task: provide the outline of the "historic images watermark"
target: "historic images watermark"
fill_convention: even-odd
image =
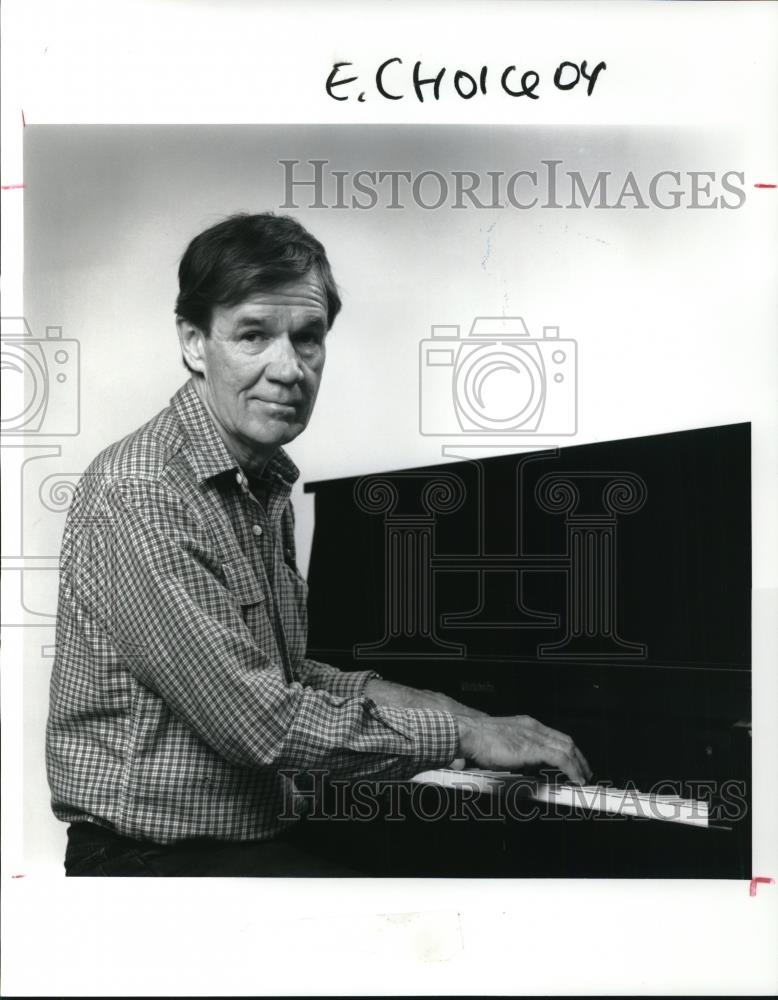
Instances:
[[[625,638],[619,633],[618,529],[621,518],[640,512],[649,494],[643,478],[629,470],[561,468],[533,476],[539,461],[552,466],[561,453],[556,446],[538,454],[541,443],[575,436],[578,429],[578,344],[574,338],[560,336],[560,327],[547,325],[534,337],[521,316],[476,316],[465,337],[458,325],[435,324],[419,345],[419,428],[421,435],[446,439],[442,453],[466,459],[468,475],[446,467],[363,477],[354,488],[354,501],[359,512],[384,518],[384,634],[371,642],[354,643],[354,659],[463,659],[469,655],[461,630],[549,629],[558,632],[535,646],[537,659],[600,660],[647,658],[646,644]],[[479,592],[470,611],[455,611],[436,603],[436,584],[442,574],[459,574],[464,585],[475,576]],[[525,596],[525,584],[533,573],[565,576],[564,606],[532,608]],[[532,533],[525,528],[529,506],[563,522],[563,543],[549,552],[547,533],[539,548],[526,540]],[[463,535],[479,537],[476,547],[444,548],[438,542],[440,521],[456,514],[465,528]],[[505,528],[500,539],[501,551],[487,541],[488,498],[499,494]],[[494,482],[494,466],[478,455],[486,453],[513,464],[513,476]]]
[[[4,607],[3,626],[54,629],[54,614],[40,609],[51,602],[39,599],[40,592],[53,589],[46,584],[55,581],[59,567],[58,553],[37,551],[31,545],[26,522],[35,523],[42,513],[63,514],[67,511],[78,476],[63,473],[41,474],[42,462],[61,458],[62,440],[79,435],[81,427],[80,343],[77,339],[64,337],[61,326],[47,326],[43,337],[35,335],[23,317],[3,317],[1,321],[2,417],[0,433],[5,489],[16,493],[20,499],[17,518],[4,519],[2,565],[7,597]],[[54,649],[45,643],[50,632],[41,632],[42,654],[49,657]],[[24,503],[31,495],[35,498],[35,506]]]
[[[279,819],[287,821],[306,817],[308,821],[369,822],[380,818],[388,822],[402,822],[412,819],[427,822],[506,821],[527,822],[531,821],[590,820],[601,822],[623,822],[633,818],[685,823],[689,825],[734,824],[746,818],[748,810],[745,782],[738,780],[661,780],[640,791],[631,782],[617,789],[605,783],[594,786],[564,785],[565,803],[557,803],[554,789],[560,787],[543,780],[549,773],[541,771],[538,776],[513,775],[504,779],[496,778],[487,793],[477,780],[468,781],[468,772],[461,772],[462,780],[452,789],[438,784],[390,779],[347,779],[330,777],[327,769],[287,769],[280,772],[285,777],[283,807]]]
[[[37,435],[41,437],[78,435],[80,428],[80,356],[78,339],[63,339],[61,326],[46,326],[45,337],[36,337],[23,317],[3,317],[0,322],[2,347],[1,362],[4,384],[4,400],[1,424],[3,436]],[[21,391],[21,397],[9,383],[14,379]]]
[[[485,460],[468,461],[469,481],[450,469],[416,470],[364,477],[354,485],[354,505],[364,514],[383,518],[383,634],[370,641],[355,642],[353,659],[463,660],[469,653],[461,638],[463,630],[488,629],[497,634],[522,629],[545,629],[549,640],[537,643],[534,651],[539,661],[554,659],[586,661],[647,658],[646,643],[622,637],[619,630],[618,529],[621,517],[637,514],[647,502],[648,488],[640,475],[623,471],[570,471],[533,473],[536,463],[553,463],[558,451],[508,456],[503,461],[512,463],[511,492],[500,486],[504,517],[514,522],[515,547],[498,552],[486,544],[487,491],[497,489],[489,483],[496,470]],[[532,607],[525,596],[525,581],[532,574],[561,574],[564,579],[564,605],[555,609]],[[559,519],[560,549],[543,552],[529,547],[524,526],[529,502],[550,519]],[[474,607],[467,611],[454,611],[438,604],[436,582],[442,574],[458,575],[463,583],[478,581]],[[443,549],[437,542],[441,520],[454,515],[473,523],[467,534],[478,541],[466,549]]]
[[[421,340],[419,363],[419,399],[420,431],[421,435],[472,438],[496,435],[523,445],[527,436],[557,437],[574,435],[577,430],[578,396],[577,345],[574,339],[560,337],[559,326],[544,326],[541,337],[532,337],[522,317],[476,317],[465,338],[460,336],[460,326],[432,325],[430,339]]]
[[[14,317],[2,319],[2,354],[3,408],[0,444],[4,466],[4,487],[20,496],[18,522],[4,524],[2,568],[9,597],[4,606],[3,626],[31,629],[40,636],[42,657],[51,658],[54,653],[55,604],[63,566],[58,544],[49,551],[32,535],[42,535],[39,526],[42,517],[53,515],[50,535],[59,539],[65,516],[70,515],[72,528],[82,532],[84,543],[68,564],[69,582],[78,588],[84,600],[90,602],[97,621],[120,645],[127,659],[144,654],[144,644],[122,624],[116,525],[109,493],[110,481],[99,472],[43,472],[43,462],[62,459],[62,446],[57,439],[74,437],[81,432],[81,356],[79,340],[63,337],[61,326],[47,326],[44,337],[35,337],[26,319]],[[78,507],[79,486],[87,477],[92,481],[104,479],[108,501],[100,511]]]
[[[312,209],[358,210],[418,208],[424,210],[529,210],[537,208],[552,210],[667,210],[741,209],[747,200],[744,170],[679,170],[671,167],[646,175],[630,170],[623,172],[601,170],[589,175],[566,166],[564,160],[550,159],[514,171],[477,169],[473,170],[332,169],[328,159],[314,158],[304,161],[288,158],[277,161],[282,168],[284,197],[281,210]]]

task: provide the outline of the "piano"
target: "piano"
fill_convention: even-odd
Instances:
[[[551,777],[442,769],[409,782],[420,806],[400,824],[384,816],[332,834],[353,836],[355,853],[366,852],[377,875],[751,878],[750,617],[751,607],[750,424],[736,424],[608,442],[477,458],[306,484],[315,501],[315,527],[309,571],[309,655],[347,670],[371,668],[390,680],[439,691],[493,715],[527,714],[572,736],[596,772],[584,790]],[[511,811],[481,819],[522,783]],[[470,810],[461,822],[451,818],[465,805]]]

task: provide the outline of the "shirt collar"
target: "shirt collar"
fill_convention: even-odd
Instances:
[[[171,405],[182,425],[188,440],[188,455],[198,482],[202,483],[226,472],[234,472],[240,469],[239,463],[229,451],[219,433],[210,414],[198,395],[191,378],[171,398]],[[264,471],[263,478],[280,481],[285,487],[290,487],[299,478],[299,470],[282,448],[269,461]]]

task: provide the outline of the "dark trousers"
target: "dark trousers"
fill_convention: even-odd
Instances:
[[[324,849],[318,849],[316,831],[311,831],[303,820],[291,830],[271,841],[228,842],[204,838],[192,839],[165,845],[126,838],[93,823],[75,823],[69,827],[65,862],[66,876],[139,876],[186,877],[209,876],[278,877],[361,876],[367,873],[341,863]]]

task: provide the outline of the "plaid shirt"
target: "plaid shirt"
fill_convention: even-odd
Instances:
[[[196,836],[238,840],[270,838],[277,833],[310,803],[305,791],[307,769],[325,769],[333,777],[406,778],[425,769],[448,764],[457,753],[455,720],[446,712],[378,706],[363,690],[373,672],[344,672],[306,658],[306,585],[295,565],[293,514],[289,495],[298,470],[282,450],[265,467],[267,504],[259,504],[189,381],[155,419],[99,455],[80,480],[68,515],[62,550],[56,645],[47,733],[47,767],[54,812],[63,821],[90,820],[127,836],[165,843]]]

